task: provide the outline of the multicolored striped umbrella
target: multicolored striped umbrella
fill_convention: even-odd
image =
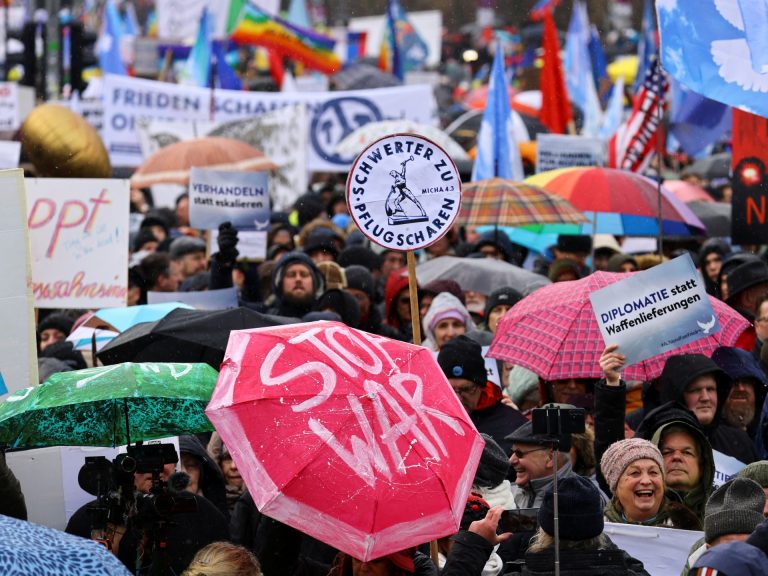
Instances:
[[[658,234],[658,186],[655,181],[632,172],[602,167],[586,167],[560,169],[541,173],[527,178],[524,182],[541,187],[568,200],[593,222],[574,227],[549,226],[535,230],[543,232],[581,234],[604,233],[617,235],[654,236]],[[690,209],[662,186],[661,190],[662,200],[661,206],[662,230],[663,235],[678,236],[703,235],[706,227]]]
[[[462,203],[458,221],[465,225],[520,226],[542,224],[569,224],[573,225],[588,222],[587,218],[568,201],[539,187],[499,178],[491,178],[470,183],[462,186]]]

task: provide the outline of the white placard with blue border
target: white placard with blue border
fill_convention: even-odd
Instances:
[[[636,274],[590,294],[591,303],[605,343],[619,345],[618,351],[626,356],[626,366],[669,351],[720,331],[720,324],[705,290],[704,284],[690,257],[687,253],[666,263]]]
[[[189,199],[190,221],[191,226],[201,229],[217,229],[221,223],[230,222],[236,229],[251,230],[265,230],[269,227],[270,213],[270,205],[268,189],[268,174],[264,172],[240,172],[209,170],[193,167],[190,172]]]

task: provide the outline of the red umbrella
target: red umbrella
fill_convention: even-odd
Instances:
[[[232,332],[213,396],[206,412],[228,447],[259,511],[365,561],[456,532],[458,527],[484,443],[429,350],[349,328],[337,322],[320,322]]]
[[[488,355],[492,357],[516,364],[532,371],[546,380],[577,378],[599,378],[603,376],[598,362],[605,345],[589,297],[590,293],[632,275],[596,272],[580,280],[556,283],[542,287],[525,298],[507,312],[500,322]],[[710,301],[721,325],[719,332],[627,367],[622,373],[625,379],[647,381],[660,375],[667,357],[678,353],[702,353],[710,356],[718,346],[732,346],[749,324],[739,313],[721,301],[710,296]]]

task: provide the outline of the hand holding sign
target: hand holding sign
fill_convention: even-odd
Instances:
[[[617,352],[618,345],[612,344],[605,348],[600,358],[600,366],[605,376],[606,382],[609,386],[619,386],[621,377],[620,372],[624,365],[626,359],[624,355]]]

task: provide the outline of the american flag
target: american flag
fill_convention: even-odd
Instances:
[[[659,108],[665,106],[665,96],[669,87],[669,82],[665,74],[661,69],[658,58],[654,57],[647,71],[642,87],[636,97],[632,112],[627,120],[620,125],[615,135],[610,139],[608,149],[608,166],[635,172],[642,172],[648,165],[654,154],[660,131],[660,113]]]

